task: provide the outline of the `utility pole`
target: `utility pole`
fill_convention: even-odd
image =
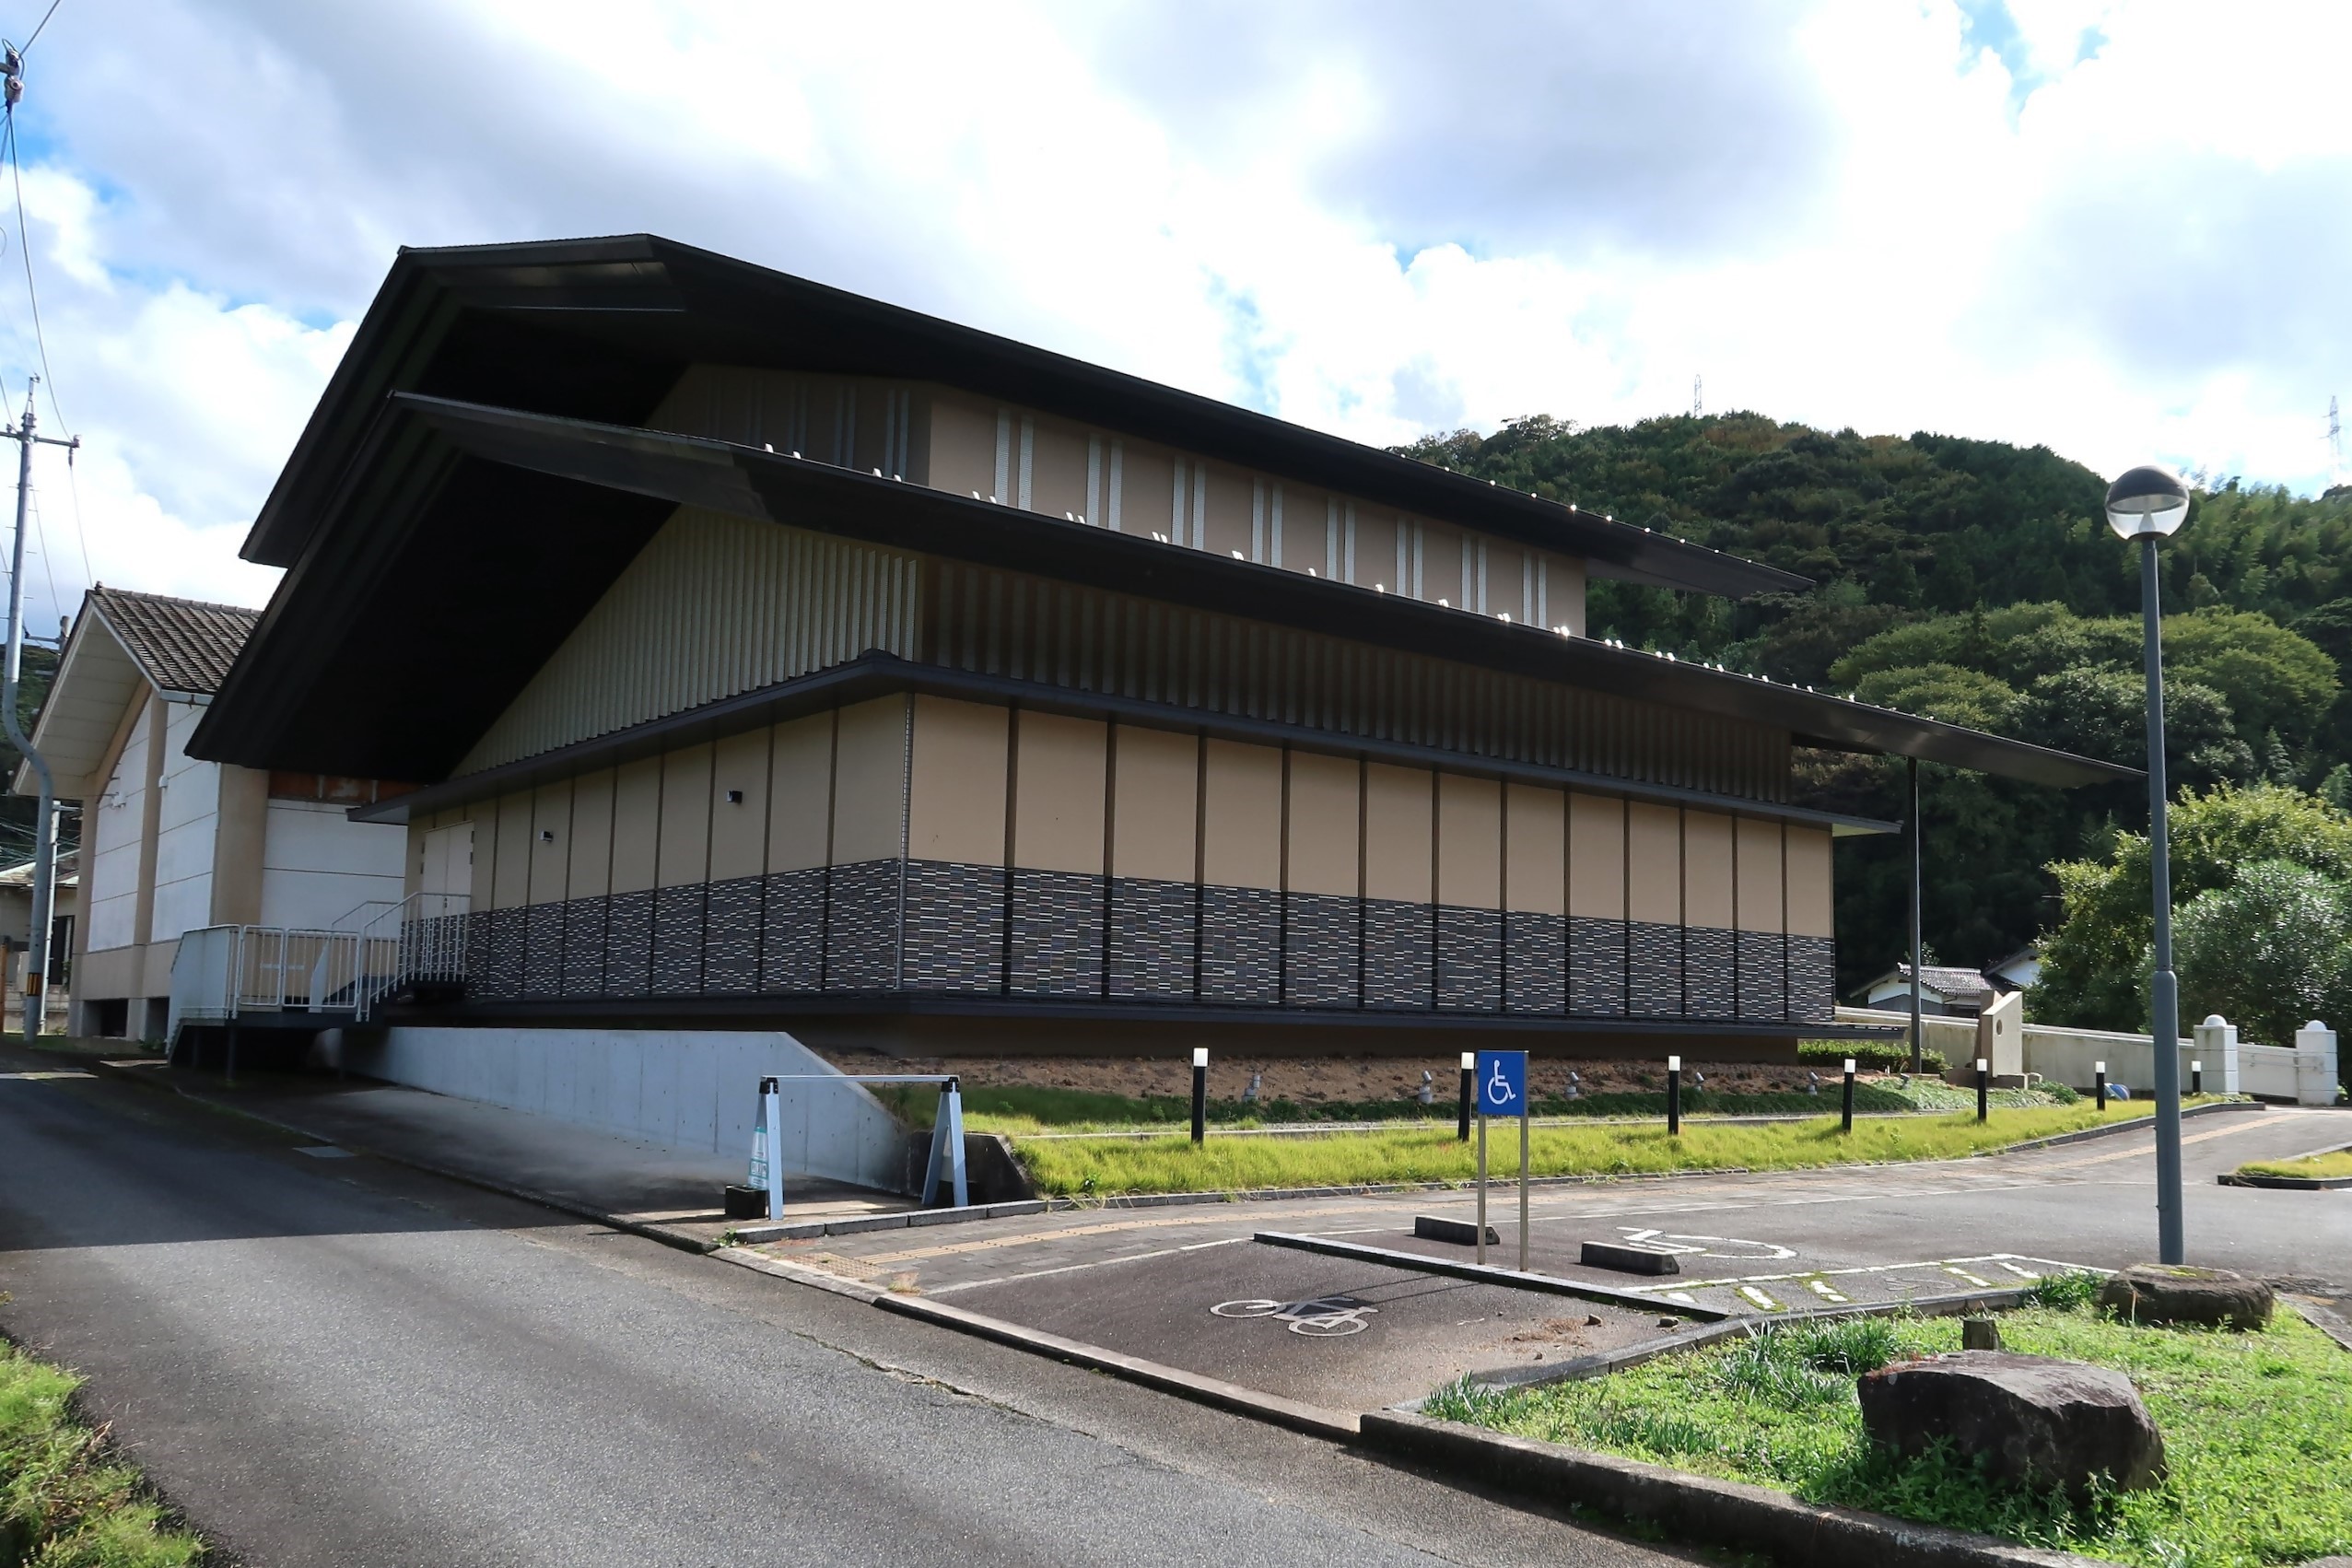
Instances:
[[[18,708],[23,639],[24,564],[32,451],[39,443],[64,447],[70,455],[80,444],[77,437],[65,439],[37,435],[33,393],[40,378],[29,377],[26,408],[20,423],[0,432],[19,444],[19,474],[10,571],[5,672],[0,672],[0,718],[8,739],[23,755],[38,779],[38,810],[23,1022],[26,1040],[37,1040],[45,1022],[48,951],[53,912],[56,830],[54,784],[51,766],[22,730]]]

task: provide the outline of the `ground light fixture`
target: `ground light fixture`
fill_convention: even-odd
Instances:
[[[2188,514],[2191,494],[2182,481],[2167,468],[2143,464],[2115,478],[2106,496],[2109,525],[2121,539],[2140,542],[2146,687],[2150,861],[2153,926],[2151,997],[2159,1260],[2169,1265],[2185,1262],[2182,1174],[2178,996],[2172,961],[2160,628],[2160,603],[2158,544],[2181,528]]]

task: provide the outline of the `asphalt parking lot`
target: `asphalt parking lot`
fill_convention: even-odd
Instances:
[[[1458,1375],[1513,1375],[1664,1335],[1658,1317],[1691,1308],[1752,1317],[2019,1287],[2057,1269],[2121,1267],[2154,1255],[2152,1135],[2144,1129],[2065,1146],[1937,1164],[1620,1180],[1537,1188],[1530,1202],[1529,1270],[1656,1301],[1656,1312],[1417,1272],[1407,1267],[1265,1245],[1253,1238],[1272,1232],[1469,1262],[1474,1247],[1413,1237],[1417,1212],[1469,1220],[1476,1194],[1457,1190],[1134,1210],[1097,1209],[774,1246],[774,1255],[927,1293],[974,1312],[1331,1410],[1364,1410],[1417,1398]],[[2337,1294],[2352,1284],[2352,1193],[2279,1193],[2214,1186],[2215,1175],[2250,1158],[2275,1158],[2352,1140],[2352,1114],[2264,1106],[2192,1119],[2184,1141],[2191,1258]],[[1586,1267],[1579,1259],[1585,1241],[1629,1243],[1674,1253],[1680,1272],[1659,1278]],[[1490,1194],[1490,1264],[1510,1269],[1517,1259],[1516,1189],[1500,1180]]]
[[[1631,1345],[1664,1333],[1659,1314],[1301,1251],[1240,1239],[1071,1274],[1048,1275],[981,1287],[954,1295],[955,1305],[1281,1397],[1340,1410],[1368,1410],[1416,1398],[1461,1374],[1533,1367]]]

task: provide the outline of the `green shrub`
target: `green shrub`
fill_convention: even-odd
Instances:
[[[1870,1039],[1847,1041],[1823,1040],[1801,1041],[1798,1048],[1799,1059],[1808,1067],[1826,1062],[1834,1070],[1842,1069],[1843,1059],[1853,1058],[1861,1071],[1899,1072],[1910,1071],[1911,1052],[1908,1040]],[[1939,1075],[1949,1070],[1949,1061],[1941,1052],[1931,1048],[1923,1051],[1924,1071]]]
[[[2105,1281],[2105,1276],[2088,1270],[2070,1270],[2041,1277],[2025,1293],[2028,1304],[2060,1311],[2087,1311],[2092,1307]]]

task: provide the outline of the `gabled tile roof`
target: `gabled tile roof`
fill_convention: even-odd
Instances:
[[[167,691],[208,696],[218,690],[235,659],[260,619],[260,612],[252,609],[101,587],[92,588],[88,600],[156,686]]]

